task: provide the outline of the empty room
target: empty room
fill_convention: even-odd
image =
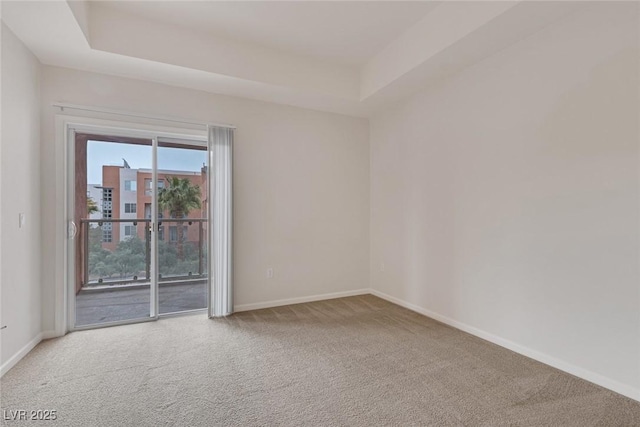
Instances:
[[[143,426],[640,426],[640,3],[633,1],[91,1],[87,0],[1,1],[0,277],[0,425]]]

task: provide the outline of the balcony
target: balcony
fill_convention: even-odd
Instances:
[[[122,219],[82,219],[78,242],[79,262],[76,269],[76,281],[79,285],[76,290],[76,325],[80,326],[149,317],[151,287],[151,220],[147,218]],[[158,239],[159,313],[164,314],[206,308],[208,272],[207,259],[207,220],[200,218],[185,218],[181,220],[171,219],[158,221]]]

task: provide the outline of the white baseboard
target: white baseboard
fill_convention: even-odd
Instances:
[[[5,363],[0,366],[0,377],[2,377],[25,356],[39,343],[41,342],[43,334],[39,332],[36,336],[23,347],[9,359]]]
[[[640,389],[627,385],[574,365],[541,352],[529,348],[479,329],[418,306],[376,290],[370,289],[371,294],[448,325],[503,347],[525,356],[543,363],[623,395],[640,402]]]
[[[640,389],[635,388],[574,365],[546,354],[529,348],[429,310],[376,290],[366,288],[357,290],[278,300],[257,303],[238,305],[234,307],[237,312],[282,306],[359,295],[371,294],[403,307],[498,345],[530,358],[606,388],[640,402]],[[42,340],[61,336],[55,331],[44,331],[35,337],[0,367],[0,378],[6,373],[37,345]]]
[[[52,330],[47,330],[49,331],[43,331],[42,334],[42,340],[60,337],[61,336],[63,336],[63,333],[62,335],[56,331]]]
[[[318,301],[360,295],[370,294],[371,290],[367,288],[357,290],[316,295],[311,296],[269,301],[265,302],[238,305],[234,306],[234,311],[237,312],[269,308],[287,305]]]

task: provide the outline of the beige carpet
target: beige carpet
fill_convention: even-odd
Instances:
[[[56,409],[58,419],[55,423],[39,421],[36,425],[92,426],[153,426],[168,425],[201,426],[235,425],[242,426],[408,425],[477,426],[521,425],[526,426],[640,426],[640,403],[634,401],[374,297],[362,296],[241,313],[226,319],[210,320],[201,315],[160,320],[156,322],[74,333],[42,343],[1,379],[2,409]]]

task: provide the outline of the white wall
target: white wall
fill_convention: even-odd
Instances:
[[[640,399],[639,154],[639,124],[638,4],[598,2],[568,17],[371,120],[371,281],[374,289],[457,325],[518,349]]]
[[[307,297],[321,294],[352,291],[369,287],[369,155],[368,120],[224,96],[141,81],[48,66],[43,68],[42,172],[43,212],[55,212],[61,217],[47,216],[43,217],[43,272],[54,271],[60,242],[56,242],[56,227],[60,228],[63,202],[56,192],[62,190],[62,147],[55,147],[54,110],[50,103],[57,101],[173,116],[218,123],[231,123],[237,126],[234,154],[235,170],[234,194],[235,210],[235,305],[256,304],[275,300]],[[43,319],[45,330],[54,328],[54,283],[47,281],[43,290]],[[266,273],[269,267],[274,268],[274,277],[268,280]]]
[[[2,81],[2,117],[0,174],[1,190],[1,206],[0,225],[2,236],[0,247],[2,263],[0,270],[1,280],[1,325],[8,327],[1,332],[0,364],[4,370],[12,363],[12,358],[31,343],[37,344],[41,330],[40,231],[40,63],[13,34],[6,26],[2,24],[2,59],[1,63]],[[26,215],[26,222],[23,228],[18,228],[18,217],[21,212]]]

